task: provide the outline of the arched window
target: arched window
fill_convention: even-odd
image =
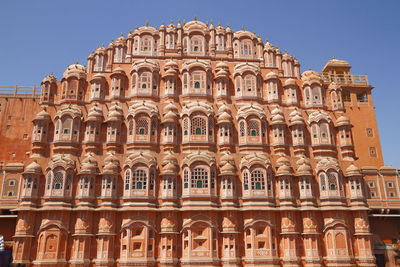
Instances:
[[[306,87],[304,91],[305,95],[305,104],[306,106],[311,105],[311,89],[308,87]]]
[[[188,169],[185,169],[184,172],[184,188],[189,188],[189,173]]]
[[[187,136],[188,135],[189,127],[189,118],[185,118],[183,121],[183,132],[184,136]]]

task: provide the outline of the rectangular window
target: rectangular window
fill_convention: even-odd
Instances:
[[[342,91],[342,96],[343,102],[351,102],[351,95],[349,91],[345,90]]]
[[[361,93],[357,93],[357,101],[360,102],[368,102],[368,94],[365,92],[359,92]]]
[[[375,188],[375,183],[373,181],[369,181],[368,184],[369,188]]]

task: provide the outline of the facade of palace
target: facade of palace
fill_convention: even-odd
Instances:
[[[298,60],[245,29],[236,31],[195,20],[187,23],[161,25],[158,29],[145,25],[89,54],[87,66],[78,64],[69,65],[60,81],[52,75],[44,77],[40,93],[0,92],[0,169],[0,233],[13,248],[13,261],[28,266],[328,266],[385,266],[396,266],[398,248],[400,200],[397,169],[384,166],[371,92],[367,77],[351,74],[349,62],[335,59],[329,60],[321,73],[309,70],[301,73]]]

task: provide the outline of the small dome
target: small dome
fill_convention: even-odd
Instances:
[[[353,164],[351,164],[346,170],[346,176],[361,176],[361,172],[359,168]]]
[[[178,64],[174,61],[170,60],[165,64],[165,68],[178,68]]]
[[[95,53],[100,54],[102,54],[106,52],[106,50],[104,46],[102,45],[101,47],[97,48]]]
[[[282,57],[282,60],[292,60],[292,56],[286,52],[285,52]]]
[[[279,167],[276,173],[276,176],[283,176],[292,175],[291,167],[287,165],[283,165]]]
[[[43,84],[47,82],[52,83],[56,83],[57,81],[56,77],[52,74],[49,74],[51,75],[47,75],[42,81],[42,85]]]
[[[216,74],[216,78],[222,77],[226,77],[228,76],[228,72],[224,69],[219,69],[221,70],[218,70]]]
[[[221,113],[218,117],[217,122],[218,124],[225,123],[231,123],[232,121],[232,117],[229,113],[225,112]]]
[[[220,175],[236,175],[236,171],[235,166],[233,166],[230,162],[226,162],[220,169],[221,172]]]
[[[109,174],[118,175],[119,173],[119,168],[120,164],[118,159],[115,155],[115,152],[111,152],[113,151],[107,153],[109,154],[105,157],[104,162],[105,164],[103,168],[103,174]]]
[[[106,77],[102,74],[101,73],[97,73],[93,76],[92,81],[96,80],[100,80],[104,79],[104,81]]]
[[[312,169],[310,165],[305,163],[304,163],[299,166],[298,167],[296,171],[296,175],[299,176],[308,176],[312,175]]]
[[[290,162],[287,158],[283,157],[279,157],[281,158],[278,158],[276,162],[277,166],[280,166],[285,165],[290,166]]]
[[[175,104],[171,101],[165,106],[164,107],[164,111],[173,110],[177,111],[178,109],[176,105],[177,104]]]
[[[108,115],[107,121],[117,121],[121,120],[123,116],[123,112],[121,107],[119,107],[117,103],[113,103],[115,104],[110,108]]]
[[[72,76],[74,76],[79,79],[83,78],[84,80],[86,77],[86,67],[82,65],[78,64],[72,64],[74,65],[69,65],[63,75],[63,78],[68,78]]]
[[[115,74],[126,75],[125,71],[120,67],[115,68],[112,72],[112,74]]]
[[[274,49],[273,45],[267,41],[264,46],[264,50],[269,51]]]
[[[171,76],[176,76],[176,75],[178,72],[176,69],[172,68],[168,68],[164,73],[164,77]]]
[[[216,64],[216,68],[219,69],[228,69],[229,67],[227,63],[225,62],[221,62],[223,61],[219,62]]]
[[[176,113],[171,110],[167,111],[164,115],[162,119],[162,123],[175,123],[177,121],[178,117]]]
[[[44,109],[42,110],[38,113],[37,114],[34,119],[34,121],[47,121],[51,120],[50,114]]]
[[[177,171],[177,166],[171,162],[167,162],[167,164],[162,167],[162,169],[161,174],[164,175],[177,175],[178,169]]]
[[[169,162],[173,162],[171,163],[177,164],[178,162],[176,157],[172,151],[167,151],[165,155],[162,159],[162,164],[167,164]]]
[[[273,79],[278,79],[278,75],[274,72],[270,71],[272,72],[269,72],[266,76],[266,80]]]
[[[93,157],[92,153],[88,153],[86,157],[82,160],[80,172],[81,174],[85,173],[92,174],[97,174],[98,172],[98,165],[97,160]]]
[[[40,165],[35,161],[34,161],[28,165],[25,169],[24,173],[27,174],[42,174],[42,169]]]
[[[297,125],[304,125],[305,123],[303,118],[300,112],[296,109],[290,113],[289,116],[290,126]]]
[[[218,109],[218,113],[226,112],[230,112],[230,108],[229,107],[226,103],[222,103],[219,107]]]
[[[278,108],[276,108],[272,110],[271,115],[271,121],[272,119],[271,125],[284,124],[285,124],[285,119],[283,115],[283,112]]]
[[[234,159],[230,152],[226,152],[221,156],[220,161],[220,166],[222,166],[226,164],[228,162],[232,162],[230,163],[234,164]]]
[[[88,121],[93,121],[102,120],[103,114],[101,108],[96,105],[98,104],[96,104],[90,108],[88,112],[87,122]]]
[[[284,86],[296,86],[297,84],[296,85],[296,80],[292,78],[290,78],[286,80],[284,84]]]
[[[339,117],[336,121],[336,126],[342,126],[351,125],[350,122],[349,118],[345,116],[344,117],[343,115]]]

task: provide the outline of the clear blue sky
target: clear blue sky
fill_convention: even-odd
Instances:
[[[286,50],[298,58],[302,66],[302,71],[309,69],[320,71],[323,65],[333,56],[351,62],[353,74],[368,74],[370,82],[375,88],[373,91],[385,164],[400,167],[400,157],[396,154],[400,149],[399,134],[400,130],[398,109],[400,97],[400,0],[386,1],[361,0],[327,1],[296,0],[290,1],[233,1],[209,0],[193,1],[150,1],[93,1],[79,0],[57,1],[20,1],[2,0],[0,6],[0,85],[39,85],[43,77],[53,71],[59,79],[67,66],[78,61],[85,64],[88,54],[102,43],[107,44],[122,33],[126,34],[137,26],[142,26],[148,21],[151,26],[159,26],[162,21],[176,23],[178,19],[189,21],[196,15],[199,20],[220,23],[225,26],[229,23],[234,30],[239,30],[243,26],[250,31],[255,32],[279,47],[282,52]]]

